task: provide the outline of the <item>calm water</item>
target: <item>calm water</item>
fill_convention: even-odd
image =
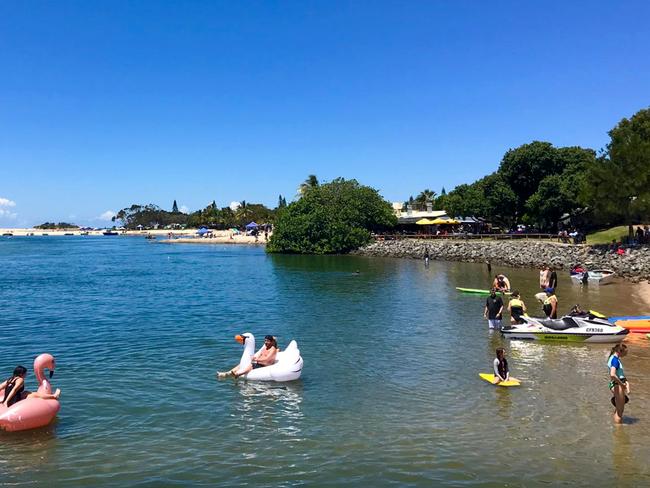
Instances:
[[[164,245],[130,237],[0,238],[0,373],[7,377],[18,363],[30,367],[29,386],[33,388],[32,359],[43,351],[56,355],[58,368],[52,384],[63,389],[61,412],[55,424],[43,430],[16,434],[0,433],[0,484],[62,486],[431,486],[435,485],[528,486],[566,483],[650,485],[650,388],[644,379],[650,375],[650,342],[642,335],[629,340],[631,353],[624,363],[633,388],[627,426],[612,426],[605,366],[607,346],[510,343],[489,331],[481,317],[484,298],[457,294],[454,286],[485,287],[490,278],[482,265],[433,262],[427,270],[421,262],[347,257],[268,256],[258,247]],[[215,380],[215,372],[237,363],[242,350],[232,336],[247,331],[278,336],[281,345],[296,338],[305,361],[302,380],[288,384],[262,384]],[[581,290],[562,275],[559,290],[562,311],[577,303],[605,312],[620,314],[648,313],[627,284]],[[495,388],[479,379],[477,373],[489,370],[497,346],[506,346],[513,374],[524,381],[520,389]],[[536,270],[505,270],[532,310],[537,277]]]

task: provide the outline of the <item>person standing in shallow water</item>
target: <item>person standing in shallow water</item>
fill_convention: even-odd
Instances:
[[[483,318],[488,319],[489,329],[501,330],[502,314],[504,305],[501,296],[498,296],[495,288],[492,288],[489,296],[486,301]]]
[[[557,292],[557,285],[558,279],[557,274],[554,269],[551,268],[547,266],[546,268],[548,275],[549,280],[548,278],[549,285],[548,283],[548,288],[553,288],[555,292],[556,290]]]
[[[549,268],[547,265],[543,265],[539,273],[539,283],[540,289],[544,290],[549,287],[550,273]]]
[[[543,302],[543,310],[547,318],[553,319],[557,319],[558,300],[554,293],[554,288],[546,288],[545,292],[547,297]]]
[[[510,299],[508,307],[511,317],[511,325],[523,324],[524,322],[521,317],[525,314],[527,310],[523,300],[521,300],[519,292],[516,290],[514,290]]]
[[[630,393],[630,385],[625,376],[621,359],[627,355],[627,346],[623,344],[616,344],[612,349],[607,364],[610,376],[609,387],[613,394],[612,402],[615,408],[614,416],[614,422],[620,425],[623,421],[623,417],[625,404],[630,399],[626,395]]]

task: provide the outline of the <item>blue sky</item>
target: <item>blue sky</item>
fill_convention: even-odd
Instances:
[[[342,175],[377,188],[386,199],[399,202],[427,187],[437,191],[476,179],[496,169],[505,150],[535,140],[600,149],[608,142],[607,133],[620,119],[650,105],[649,1],[572,1],[341,1],[61,1],[0,3],[0,226],[18,227],[61,220],[98,225],[100,215],[136,203],[154,203],[169,209],[174,199],[189,210],[201,208],[214,199],[221,207],[242,199],[275,207],[279,193],[292,200],[300,183],[311,173],[326,181]]]

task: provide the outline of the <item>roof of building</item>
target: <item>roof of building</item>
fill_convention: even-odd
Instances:
[[[400,212],[398,215],[398,224],[414,224],[419,220],[425,218],[434,220],[433,219],[441,217],[446,217],[446,211],[442,210],[422,211],[417,210],[413,210],[410,212]]]

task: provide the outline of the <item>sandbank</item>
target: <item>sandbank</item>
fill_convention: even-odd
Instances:
[[[212,230],[209,237],[200,237],[196,229],[171,230],[167,229],[157,229],[153,230],[115,230],[119,234],[110,238],[124,237],[122,236],[143,238],[147,236],[157,237],[157,242],[174,244],[178,243],[215,244],[230,244],[263,245],[267,243],[263,232],[259,234],[257,241],[254,236],[242,234],[235,234],[228,230],[218,231]],[[93,236],[110,237],[102,235],[107,229],[81,231],[80,229],[46,229],[24,228],[0,228],[0,236],[9,237],[74,236]]]

